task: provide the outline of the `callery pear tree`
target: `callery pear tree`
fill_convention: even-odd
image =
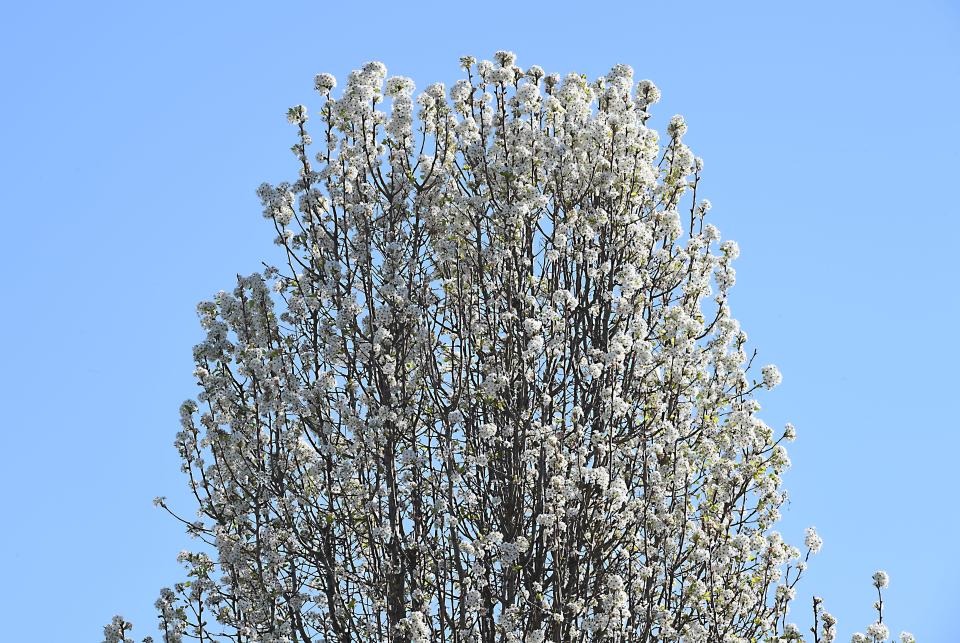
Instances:
[[[702,161],[685,145],[686,122],[673,115],[662,136],[648,124],[661,92],[622,64],[596,80],[517,67],[513,53],[500,51],[492,61],[461,58],[464,77],[448,90],[438,82],[413,99],[414,84],[374,61],[351,73],[341,94],[329,73],[316,76],[320,108],[293,107],[287,115],[296,131],[297,180],[257,190],[283,258],[198,307],[205,338],[194,350],[199,396],[183,404],[176,443],[198,514],[180,518],[202,545],[180,555],[188,579],[162,592],[156,604],[163,641],[459,643],[833,641],[836,621],[815,597],[809,635],[787,620],[797,581],[822,542],[811,528],[801,551],[774,530],[786,495],[780,485],[794,428],[773,429],[758,417],[757,391],[781,382],[775,365],[759,367],[728,302],[739,248],[707,221],[710,204],[701,193]],[[105,628],[106,642],[129,641],[131,624],[118,616]],[[890,638],[881,612],[861,640],[875,643]]]

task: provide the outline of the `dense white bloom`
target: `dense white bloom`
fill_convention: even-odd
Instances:
[[[772,389],[779,385],[782,381],[782,376],[777,366],[771,364],[763,367],[762,372],[763,386],[768,389]]]
[[[821,615],[823,626],[823,639],[825,643],[832,643],[837,637],[836,626],[837,621],[829,612],[823,611]]]
[[[687,132],[687,125],[684,119],[681,115],[674,115],[671,119],[668,125],[667,132],[672,138],[679,139]]]
[[[796,439],[796,431],[794,425],[791,423],[787,423],[784,428],[784,436],[788,441],[792,441]]]
[[[329,94],[337,85],[335,77],[328,73],[321,73],[315,76],[315,89],[322,94]]]
[[[386,84],[385,94],[390,97],[407,96],[411,95],[415,87],[414,83],[410,78],[399,76],[395,76],[387,79]]]
[[[458,80],[450,90],[450,98],[457,104],[465,102],[472,95],[473,88],[467,80]]]
[[[805,531],[805,538],[804,542],[806,547],[809,549],[812,554],[816,554],[820,552],[823,542],[821,537],[817,533],[815,527],[808,527]]]
[[[516,56],[513,52],[507,51],[497,51],[494,55],[494,59],[500,67],[512,67],[516,61]]]
[[[543,323],[538,320],[530,318],[523,321],[524,329],[527,335],[534,335],[540,332]]]
[[[724,255],[728,258],[732,260],[738,258],[740,253],[739,246],[735,241],[731,240],[727,240],[721,244],[720,248]]]
[[[648,80],[641,80],[638,84],[636,92],[637,96],[637,101],[640,107],[645,108],[660,101],[661,95],[660,91],[652,81]]]
[[[885,624],[878,622],[870,625],[867,629],[867,636],[877,642],[884,642],[889,636],[889,630]]]
[[[873,574],[872,578],[874,586],[880,589],[887,588],[889,584],[889,577],[887,573],[882,570],[878,570]]]
[[[311,123],[305,106],[292,107],[296,180],[257,189],[284,263],[244,278],[197,308],[206,337],[193,349],[199,399],[183,403],[176,445],[199,507],[187,529],[210,549],[181,555],[189,580],[163,592],[156,604],[167,643],[190,637],[219,642],[214,627],[249,641],[477,642],[489,638],[515,643],[656,640],[715,643],[717,622],[739,642],[775,639],[781,633],[806,560],[773,529],[787,495],[779,486],[790,460],[781,439],[763,420],[750,382],[747,337],[728,305],[739,248],[705,220],[712,207],[696,190],[704,164],[682,140],[688,128],[680,115],[669,120],[664,139],[648,125],[661,92],[622,63],[600,78],[519,69],[514,53],[499,50],[491,60],[460,59],[466,75],[450,87],[434,82],[414,99],[414,83],[374,61],[351,73],[339,95],[329,73],[315,77],[324,102]],[[104,631],[112,643],[123,641],[129,626],[119,618]],[[771,389],[782,380],[775,366],[762,368],[762,385]],[[833,618],[822,611],[822,641],[835,638]],[[811,554],[823,544],[812,527],[804,539]],[[307,127],[323,134],[316,154]]]
[[[303,124],[308,120],[307,109],[304,105],[298,105],[288,109],[287,116],[287,120],[292,124]]]
[[[480,592],[474,589],[472,589],[467,591],[464,597],[464,606],[468,612],[474,612],[480,609],[480,603],[481,597]]]
[[[423,613],[419,612],[415,612],[407,618],[407,625],[409,632],[409,639],[411,643],[430,643],[430,631],[425,621]]]
[[[524,639],[524,643],[544,643],[546,634],[545,629],[541,628],[541,629],[534,630],[527,634]]]
[[[114,616],[110,624],[104,627],[104,643],[134,643],[133,639],[126,636],[126,634],[133,627],[132,624],[126,621],[120,616]]]

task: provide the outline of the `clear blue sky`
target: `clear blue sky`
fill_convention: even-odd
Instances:
[[[380,4],[167,2],[7,2],[0,23],[2,228],[0,246],[6,285],[0,328],[5,349],[0,378],[4,462],[0,468],[1,621],[5,641],[100,641],[102,625],[117,611],[135,622],[137,639],[154,631],[152,605],[160,587],[181,579],[174,556],[191,543],[175,522],[150,504],[157,494],[190,511],[173,444],[179,402],[194,394],[190,348],[200,337],[194,304],[256,269],[273,247],[254,192],[260,181],[292,178],[296,170],[285,109],[295,103],[317,104],[311,79],[322,70],[339,76],[373,58],[424,85],[457,80],[459,55],[490,57],[497,48],[515,50],[519,65],[599,75],[623,61],[664,91],[654,125],[683,112],[691,129],[685,140],[705,159],[705,194],[713,201],[712,221],[742,246],[733,306],[763,360],[781,366],[785,384],[762,399],[770,425],[791,421],[799,428],[786,485],[793,495],[781,526],[786,538],[800,544],[805,526],[815,524],[827,543],[799,588],[796,621],[806,623],[810,593],[820,593],[840,620],[841,641],[872,620],[870,574],[879,567],[889,570],[888,621],[928,642],[957,641],[956,610],[960,599],[957,377],[957,197],[960,79],[960,7],[949,0],[760,2],[613,3],[598,1],[540,8],[526,2]]]

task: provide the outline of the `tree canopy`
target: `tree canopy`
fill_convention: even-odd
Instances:
[[[774,531],[785,497],[780,476],[790,463],[784,444],[796,435],[791,425],[774,429],[761,420],[755,392],[781,382],[775,365],[759,368],[728,302],[739,248],[707,220],[710,204],[701,193],[702,162],[683,141],[688,126],[680,115],[671,117],[662,136],[648,124],[661,92],[624,64],[595,80],[517,67],[513,53],[501,51],[490,61],[461,58],[464,77],[448,89],[438,82],[413,99],[414,84],[374,62],[351,74],[338,98],[330,74],[315,77],[321,103],[310,126],[306,106],[287,113],[296,130],[297,180],[257,190],[284,258],[198,306],[206,337],[194,350],[200,395],[182,406],[182,428],[175,440],[199,513],[181,520],[207,546],[180,555],[189,579],[163,591],[157,605],[165,641],[305,642],[530,643],[558,642],[744,642],[801,639],[787,615],[797,581],[822,540],[809,528],[802,551]],[[814,599],[812,641],[833,641],[836,621]],[[129,624],[119,617],[106,628],[107,642],[128,640]],[[878,619],[863,641],[887,640],[880,603]]]

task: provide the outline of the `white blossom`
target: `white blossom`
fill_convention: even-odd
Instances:
[[[332,90],[336,88],[337,84],[335,77],[328,73],[321,73],[315,76],[315,89],[322,94],[329,94]]]
[[[777,366],[771,364],[763,367],[762,372],[763,384],[765,388],[772,389],[779,385],[782,381],[782,376]]]
[[[867,636],[873,639],[874,641],[879,642],[885,641],[889,636],[889,630],[885,624],[878,622],[870,625],[867,629]]]

